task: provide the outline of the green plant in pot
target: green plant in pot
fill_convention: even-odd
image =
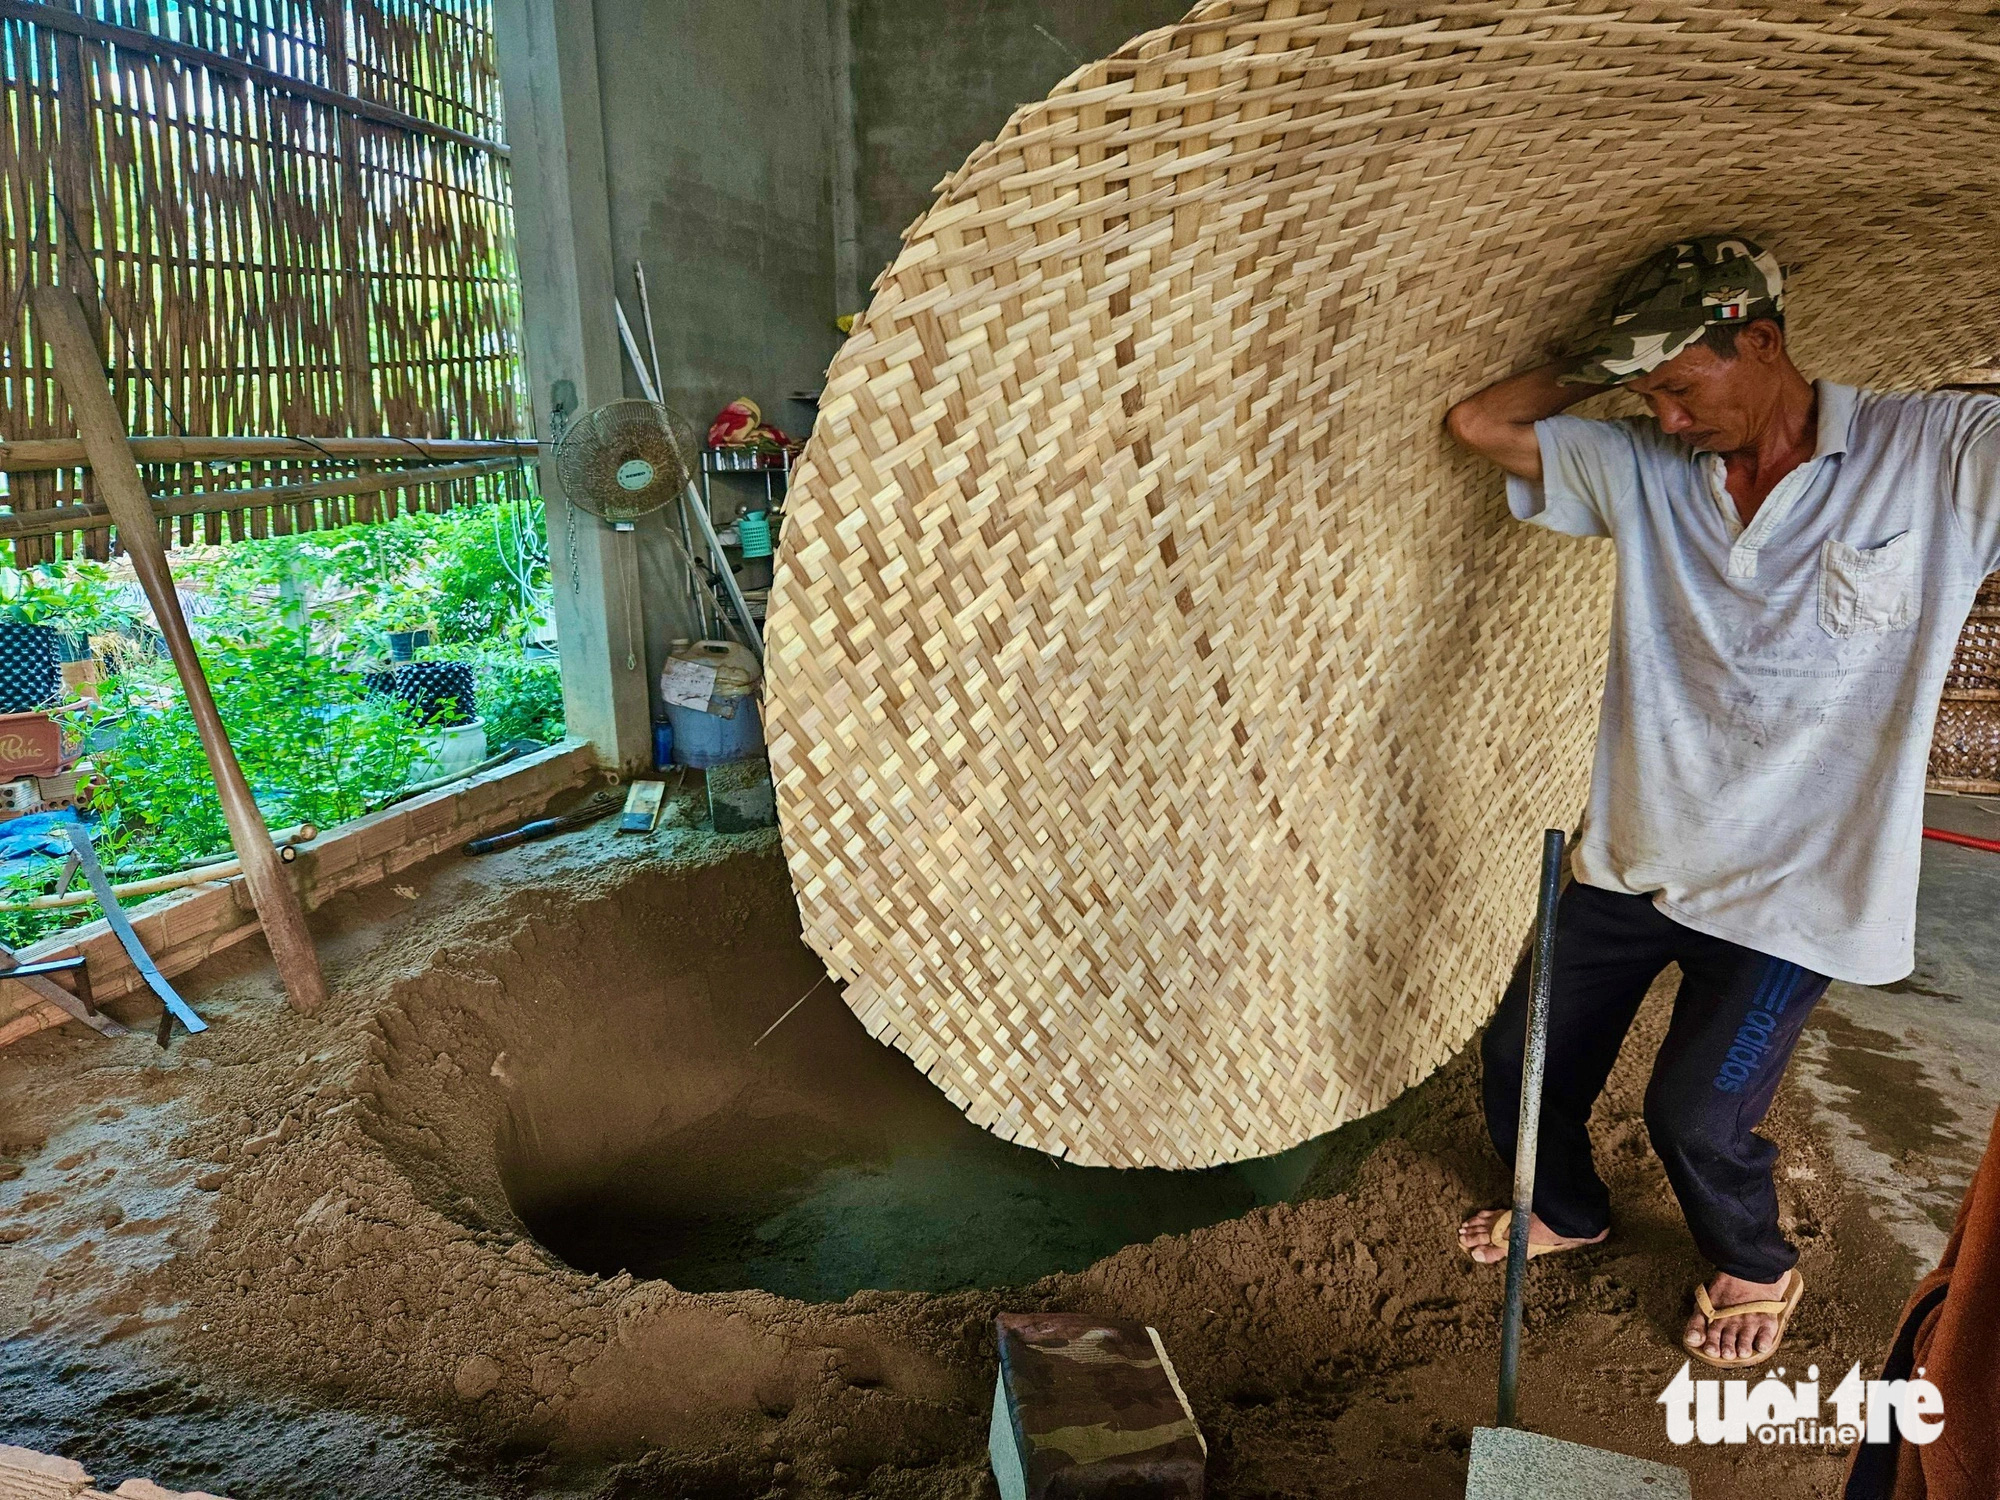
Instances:
[[[428,627],[413,627],[406,630],[390,632],[388,636],[391,660],[402,662],[413,661],[417,652],[427,650],[432,643],[434,631]]]
[[[65,591],[51,584],[41,570],[26,571],[0,568],[0,714],[36,710],[59,696],[65,633],[56,622]]]
[[[431,647],[436,635],[430,591],[406,586],[403,580],[386,580],[370,591],[372,595],[348,623],[348,644],[359,648],[362,655],[380,662],[404,663]]]

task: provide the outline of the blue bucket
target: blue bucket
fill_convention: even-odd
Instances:
[[[734,716],[727,718],[669,703],[665,706],[671,727],[673,760],[677,764],[699,769],[753,757],[764,749],[764,738],[757,701],[750,695],[731,700],[736,704]]]

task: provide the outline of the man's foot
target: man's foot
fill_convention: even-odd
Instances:
[[[1491,1244],[1493,1223],[1508,1209],[1488,1209],[1474,1213],[1460,1226],[1459,1237],[1461,1246],[1474,1262],[1492,1264],[1505,1260],[1507,1253],[1505,1246]],[[1608,1236],[1608,1228],[1589,1238],[1564,1237],[1550,1230],[1537,1216],[1531,1215],[1529,1234],[1531,1253],[1536,1249],[1565,1250],[1600,1243]]]
[[[1771,1313],[1751,1313],[1716,1319],[1712,1324],[1698,1310],[1690,1317],[1684,1337],[1687,1346],[1713,1358],[1726,1360],[1749,1359],[1769,1354],[1776,1346],[1782,1329],[1779,1315]],[[1706,1286],[1711,1305],[1719,1309],[1750,1302],[1783,1301],[1790,1288],[1791,1271],[1772,1283],[1758,1283],[1719,1273]]]

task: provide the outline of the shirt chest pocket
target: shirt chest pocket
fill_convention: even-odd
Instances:
[[[1829,537],[1822,545],[1818,603],[1819,623],[1828,634],[1844,637],[1909,628],[1917,620],[1918,600],[1917,552],[1907,531],[1882,545],[1864,550]]]

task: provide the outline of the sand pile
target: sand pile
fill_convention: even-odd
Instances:
[[[250,958],[219,964],[198,988],[218,1025],[159,1060],[148,1041],[76,1044],[54,1033],[0,1054],[0,1143],[19,1176],[0,1184],[0,1339],[7,1340],[0,1437],[82,1457],[97,1473],[141,1472],[238,1496],[406,1494],[418,1473],[431,1494],[750,1495],[835,1491],[891,1496],[981,1494],[994,1310],[1050,1307],[1149,1319],[1165,1334],[1214,1448],[1218,1494],[1460,1493],[1469,1427],[1489,1414],[1499,1281],[1450,1249],[1460,1213],[1505,1191],[1478,1129],[1473,1072],[1463,1057],[1392,1109],[1331,1137],[1301,1199],[1150,1241],[1011,1291],[872,1292],[817,1305],[751,1290],[694,1294],[660,1281],[579,1273],[523,1235],[499,1167],[522,1094],[625,995],[646,995],[695,1061],[753,1037],[819,973],[800,942],[782,864],[770,845],[720,864],[660,868],[598,833],[475,868],[451,860],[334,910],[325,948],[338,993],[323,1022],[298,1022]],[[1641,1076],[1628,1056],[1600,1113],[1600,1144],[1617,1199],[1615,1240],[1604,1249],[1536,1264],[1526,1410],[1551,1431],[1666,1457],[1654,1396],[1680,1364],[1671,1341],[1699,1267],[1638,1123]],[[1798,1362],[1872,1360],[1914,1266],[1874,1230],[1787,1099],[1773,1128],[1786,1146],[1785,1202],[1814,1292],[1795,1327]],[[1839,1466],[1833,1457],[1758,1452],[1755,1473],[1769,1496],[1817,1494]],[[714,1119],[758,1096],[725,1079],[716,1098],[691,1102],[673,1079],[651,1108]],[[636,1103],[564,1125],[575,1160],[641,1113]],[[1656,998],[1627,1052],[1649,1051],[1665,1020]],[[1742,1455],[1702,1453],[1698,1472],[1728,1472]],[[843,1005],[822,1014],[859,1030]]]

